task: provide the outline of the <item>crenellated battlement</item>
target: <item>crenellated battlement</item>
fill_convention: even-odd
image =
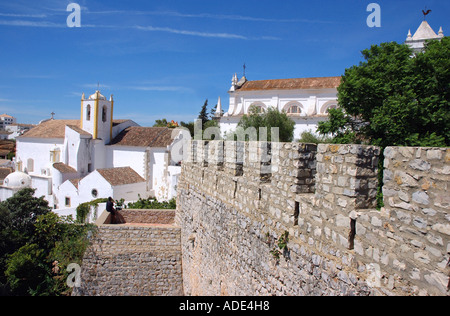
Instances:
[[[372,294],[393,295],[447,295],[449,279],[448,266],[450,247],[450,197],[447,192],[450,176],[450,148],[424,148],[388,147],[384,153],[384,207],[379,211],[375,209],[378,183],[378,168],[381,151],[378,147],[358,145],[320,145],[293,143],[194,141],[188,145],[189,158],[183,162],[182,177],[178,186],[178,210],[175,221],[182,229],[183,277],[186,294],[278,295],[368,295]],[[288,251],[278,260],[270,254],[275,242],[284,232],[289,232]]]

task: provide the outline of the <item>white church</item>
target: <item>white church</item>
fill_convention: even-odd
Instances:
[[[131,120],[117,120],[113,119],[114,102],[112,94],[109,100],[98,91],[86,98],[84,93],[81,100],[81,116],[79,120],[60,120],[50,119],[42,122],[34,128],[17,138],[16,149],[16,171],[5,178],[4,183],[0,188],[0,200],[5,200],[24,187],[36,188],[35,196],[43,196],[55,210],[74,209],[81,203],[91,201],[98,198],[106,198],[110,196],[117,200],[135,201],[139,198],[155,197],[159,200],[168,200],[176,196],[175,188],[181,169],[170,157],[170,150],[177,140],[178,131],[167,128],[141,127]]]
[[[232,78],[229,92],[229,110],[223,113],[221,101],[219,100],[215,116],[219,122],[221,133],[226,134],[235,131],[243,115],[248,115],[250,108],[256,107],[263,111],[271,107],[285,112],[295,123],[294,139],[300,139],[303,132],[308,132],[316,133],[319,122],[327,120],[329,109],[338,107],[337,89],[341,82],[341,77],[302,78],[248,81],[245,75],[239,80],[236,73]],[[423,51],[426,41],[431,40],[438,40],[444,37],[442,26],[437,34],[425,19],[414,34],[409,31],[405,43],[417,53]]]
[[[236,73],[232,79],[232,85],[228,92],[230,97],[228,111],[222,114],[222,106],[219,100],[215,117],[220,118],[220,128],[222,133],[225,134],[232,132],[236,129],[243,115],[247,115],[252,107],[256,107],[264,112],[270,107],[286,112],[289,117],[296,123],[294,133],[294,139],[300,139],[303,132],[309,132],[316,133],[319,122],[327,120],[328,116],[328,109],[338,107],[337,94],[337,89],[341,82],[341,77],[302,78],[250,81],[244,75],[239,81]]]

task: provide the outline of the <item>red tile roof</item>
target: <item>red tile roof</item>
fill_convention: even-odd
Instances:
[[[49,120],[42,123],[31,129],[18,138],[65,138],[65,127],[68,126],[72,129],[79,133],[83,135],[90,135],[89,133],[80,128],[80,120]],[[115,126],[129,120],[113,120],[113,125]]]
[[[336,88],[340,85],[341,81],[341,77],[320,77],[316,78],[307,78],[285,79],[266,80],[254,81],[247,81],[237,90],[242,91],[270,90],[286,90],[309,89],[317,89]]]
[[[77,173],[77,171],[73,168],[66,164],[62,163],[54,163],[53,166],[55,169],[62,173]]]
[[[173,141],[172,136],[173,129],[168,128],[164,127],[138,127],[134,126],[126,129],[121,132],[111,143],[111,145],[131,146],[142,147],[160,147],[164,148],[172,144]]]
[[[101,176],[113,186],[123,185],[137,183],[145,182],[145,179],[143,178],[135,171],[130,167],[117,167],[119,168],[99,169],[96,170]]]
[[[65,138],[65,126],[67,125],[80,126],[80,120],[50,120],[40,124],[26,132],[21,136],[17,138]]]

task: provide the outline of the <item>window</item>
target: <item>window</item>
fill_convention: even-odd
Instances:
[[[89,121],[90,121],[91,117],[91,107],[88,103],[86,111],[86,120]]]
[[[34,160],[31,158],[30,157],[27,161],[27,168],[28,172],[34,172]]]
[[[102,110],[102,121],[105,122],[107,121],[107,108],[105,105]]]
[[[97,198],[98,194],[98,190],[97,189],[93,189],[91,192],[92,197]]]
[[[326,104],[322,106],[320,114],[321,113],[323,115],[328,115],[328,111],[331,109],[337,109],[338,105],[334,102],[327,102]]]
[[[71,205],[71,201],[70,197],[65,197],[65,205],[66,207],[70,207]]]
[[[300,106],[296,105],[294,105],[290,107],[289,108],[287,112],[287,114],[292,115],[299,115],[301,114],[301,110]]]
[[[265,103],[259,102],[255,102],[257,103],[253,103],[249,108],[248,112],[251,113],[260,114],[264,114],[266,112],[266,108],[264,104]]]

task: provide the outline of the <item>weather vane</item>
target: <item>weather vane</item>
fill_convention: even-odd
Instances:
[[[422,12],[424,16],[424,20],[426,21],[426,16],[430,14],[432,11],[433,10],[427,9],[427,8],[426,6],[424,11],[423,9]]]

